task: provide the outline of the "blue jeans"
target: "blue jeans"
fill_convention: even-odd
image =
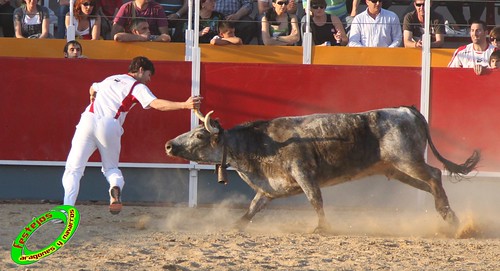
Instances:
[[[65,17],[66,15],[69,11],[69,6],[61,5],[60,4],[57,16],[58,18],[57,31],[55,37],[58,39],[64,39],[65,37],[66,30],[65,23]]]

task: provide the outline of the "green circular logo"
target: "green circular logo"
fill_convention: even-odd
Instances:
[[[77,209],[72,206],[66,205],[62,205],[56,207],[49,211],[35,218],[28,224],[24,228],[19,234],[12,244],[11,257],[14,262],[21,265],[26,265],[34,263],[52,254],[62,247],[75,233],[80,220],[80,215]],[[61,234],[51,244],[44,248],[37,251],[31,251],[25,246],[29,239],[35,232],[38,228],[52,220],[61,220],[65,225],[65,227]]]

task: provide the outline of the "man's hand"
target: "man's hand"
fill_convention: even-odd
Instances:
[[[198,109],[200,108],[201,100],[204,98],[200,96],[191,96],[193,97],[189,97],[187,101],[186,99],[185,105],[186,103],[186,109]]]
[[[481,65],[475,65],[474,67],[474,71],[476,75],[481,75],[485,73],[486,69],[487,68]]]

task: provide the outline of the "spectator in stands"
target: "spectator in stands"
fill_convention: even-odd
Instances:
[[[479,20],[471,23],[470,29],[470,36],[473,43],[463,46],[459,47],[454,53],[452,58],[448,66],[454,68],[473,68],[476,66],[488,66],[489,60],[492,53],[496,49],[493,45],[488,42],[487,37],[487,26],[485,22]],[[480,67],[476,67],[477,69]]]
[[[424,6],[425,0],[414,0],[415,11],[406,14],[403,21],[403,35],[404,47],[409,48],[422,48],[422,38],[425,30],[424,26],[425,18],[425,10]],[[432,10],[430,15],[431,21],[430,29],[431,41],[431,47],[435,48],[442,47],[444,43],[444,37],[445,33],[444,22],[443,16],[438,13]]]
[[[500,67],[500,50],[497,50],[493,52],[492,53],[489,60],[489,66],[487,67],[485,67],[481,65],[477,65],[474,67],[474,71],[477,75],[481,75],[487,73],[488,70],[491,69],[499,69]]]
[[[287,8],[288,0],[273,0],[273,8],[267,11],[261,21],[262,27],[262,38],[264,45],[293,45],[298,42],[300,38],[298,20],[296,16],[287,12]]]
[[[200,0],[200,16],[199,29],[200,31],[198,35],[200,43],[210,43],[213,37],[219,33],[218,26],[220,21],[224,20],[224,14],[214,11],[216,3],[216,0]]]
[[[57,23],[57,31],[55,35],[56,39],[64,39],[65,37],[66,32],[65,21],[66,14],[69,12],[69,8],[70,0],[58,0],[57,2],[59,3],[59,7],[57,15],[58,20]]]
[[[225,19],[229,21],[233,21],[235,23],[236,35],[241,38],[244,44],[249,44],[256,35],[257,31],[257,24],[254,18],[250,17],[250,13],[252,12],[252,0],[217,0],[214,10],[224,15]]]
[[[493,52],[490,57],[489,64],[490,68],[495,69],[500,69],[500,50],[497,50]]]
[[[490,31],[489,37],[491,44],[497,48],[497,50],[500,50],[500,26],[498,26],[494,28]]]
[[[97,9],[97,13],[101,18],[101,37],[106,40],[112,39],[111,32],[114,17],[123,3],[122,0],[98,0],[95,9]]]
[[[218,25],[220,21],[224,20],[224,14],[214,11],[216,0],[200,0],[200,10],[199,27],[199,31],[198,35],[200,43],[210,43],[213,37],[219,33],[218,29]],[[175,37],[174,39],[185,43],[185,37],[184,33],[187,28],[187,21],[183,25],[181,34]]]
[[[263,15],[270,9],[272,8],[272,0],[257,0],[258,7],[258,11],[259,19],[261,20]],[[287,6],[287,11],[289,14],[293,14],[297,15],[297,5],[296,0],[289,0],[289,4]],[[308,0],[304,0],[303,3],[304,7],[307,1]],[[345,0],[340,0],[343,1]]]
[[[172,41],[177,42],[181,40],[178,40],[179,35],[184,35],[184,30],[183,32],[184,23],[187,19],[188,5],[188,0],[155,0],[163,7],[166,16],[168,20],[169,32],[172,38]],[[183,37],[182,41],[186,39]]]
[[[14,26],[15,34],[16,38],[50,38],[49,29],[49,12],[48,8],[37,4],[38,0],[23,0],[24,5],[14,10]]]
[[[66,58],[88,58],[81,54],[83,54],[83,49],[81,45],[78,41],[74,40],[67,42],[63,50],[65,59]]]
[[[73,11],[74,15],[73,21],[73,25],[75,29],[75,36],[77,39],[94,40],[99,40],[101,37],[101,17],[97,15],[96,2],[92,0],[76,0],[74,3],[74,7]],[[70,14],[68,13],[65,20],[66,28],[67,30],[70,25]]]
[[[241,39],[239,37],[235,36],[235,27],[233,22],[225,21],[219,21],[218,26],[219,35],[214,36],[210,42],[210,44],[215,45],[240,45],[243,43]]]
[[[14,32],[13,15],[15,8],[10,4],[12,3],[8,0],[0,0],[0,27],[2,31],[4,37],[13,37],[15,36]]]
[[[455,29],[448,29],[452,32],[448,34],[454,35],[461,34],[466,35],[466,31],[468,23],[470,24],[474,21],[480,20],[486,6],[486,1],[469,1],[468,3],[470,11],[470,17],[468,21],[465,18],[463,8],[465,1],[443,1],[440,3],[445,3],[446,6],[456,23]]]
[[[325,0],[326,5],[325,9],[325,13],[328,15],[333,15],[339,18],[341,22],[345,25],[347,16],[349,15],[348,12],[346,4],[346,0]],[[307,5],[310,1],[311,0],[304,0],[302,1],[304,12],[306,11]],[[305,22],[304,18],[302,21]]]
[[[354,18],[351,26],[348,46],[353,47],[400,47],[402,40],[402,33],[399,19],[397,15],[393,12],[382,8],[382,0],[365,0],[368,8],[363,12],[359,14]]]
[[[310,9],[312,13],[311,18],[310,31],[311,29],[313,43],[314,45],[323,46],[345,46],[348,42],[348,38],[345,32],[344,26],[341,21],[338,17],[334,15],[330,15],[326,13],[326,6],[327,4],[325,0],[310,0],[311,5]],[[305,29],[303,26],[303,32]]]
[[[114,19],[111,35],[113,38],[117,33],[124,32],[130,32],[130,27],[132,19],[137,17],[144,18],[147,20],[151,34],[154,35],[168,34],[168,22],[163,9],[160,5],[152,0],[133,0],[122,5],[119,10]]]
[[[115,41],[124,42],[147,41],[170,42],[170,36],[167,34],[155,35],[151,35],[148,23],[146,19],[140,18],[133,18],[130,28],[131,33],[122,32],[115,34],[114,39]]]

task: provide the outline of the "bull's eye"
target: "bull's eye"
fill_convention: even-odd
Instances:
[[[203,134],[199,133],[197,133],[196,136],[196,138],[201,140],[202,138],[203,140]]]

